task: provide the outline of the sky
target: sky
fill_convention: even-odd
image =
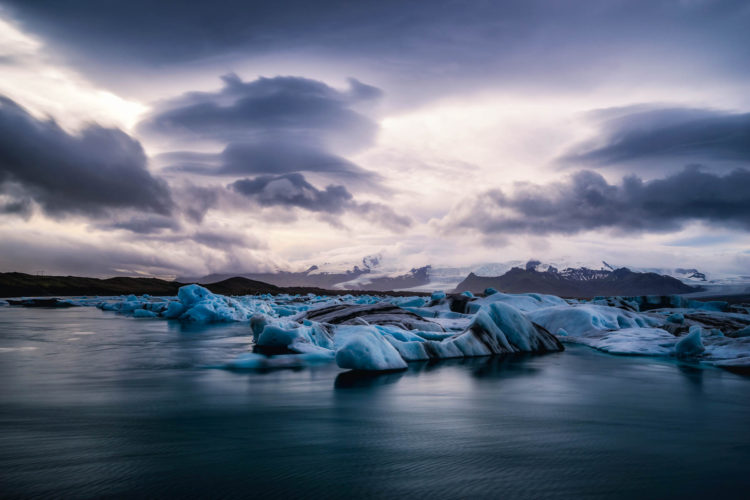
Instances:
[[[313,264],[347,268],[372,255],[394,272],[426,265],[456,267],[524,259],[600,265],[601,261],[632,267],[694,267],[709,273],[750,274],[750,2],[721,0],[459,1],[164,1],[0,0],[0,270],[98,276],[172,276],[304,269]]]

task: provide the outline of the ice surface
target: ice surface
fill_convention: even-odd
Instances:
[[[657,328],[623,328],[625,329],[606,331],[589,331],[577,337],[567,337],[565,341],[580,343],[611,354],[630,355],[669,356],[674,352],[674,347],[678,339],[667,331]]]
[[[335,360],[339,367],[356,370],[377,371],[399,370],[407,367],[406,363],[399,353],[383,336],[375,326],[352,326],[338,327],[336,335],[336,349]]]
[[[697,356],[704,352],[705,348],[702,342],[701,336],[702,330],[700,327],[696,326],[691,328],[689,333],[680,339],[675,346],[675,353],[677,357],[684,358],[689,358]]]
[[[498,292],[477,300],[476,303],[482,305],[498,302],[502,302],[522,311],[525,312],[556,306],[565,307],[569,305],[565,300],[559,297],[550,295],[532,293],[516,294],[507,294]]]
[[[158,316],[158,314],[152,311],[145,309],[137,309],[133,311],[133,316],[136,318],[154,318]]]
[[[680,324],[684,323],[685,319],[683,314],[679,313],[676,313],[672,314],[667,317],[667,321],[671,323]]]
[[[637,328],[657,326],[662,322],[658,319],[645,315],[613,307],[590,304],[577,304],[571,305],[542,308],[528,312],[529,319],[552,332],[562,329],[566,331],[568,335],[580,335],[591,330],[614,330],[628,328]]]
[[[141,318],[148,317],[158,317],[198,323],[205,323],[247,321],[257,312],[272,313],[272,309],[265,301],[252,297],[240,297],[234,298],[216,294],[197,284],[182,286],[178,291],[177,300],[153,297],[146,295],[140,297],[133,295],[122,297],[118,300],[110,300],[100,301],[96,306],[102,309]]]

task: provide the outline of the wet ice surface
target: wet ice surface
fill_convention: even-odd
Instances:
[[[672,358],[615,357],[572,344],[562,353],[410,363],[407,371],[383,375],[353,375],[329,363],[297,371],[243,372],[207,368],[247,352],[251,336],[248,323],[205,325],[129,318],[91,308],[48,310],[4,308],[0,312],[0,487],[3,496],[90,497],[94,496],[277,497],[317,496],[330,498],[415,496],[508,498],[655,497],[694,498],[717,494],[725,498],[747,497],[747,464],[750,457],[750,379],[710,367],[699,368]]]

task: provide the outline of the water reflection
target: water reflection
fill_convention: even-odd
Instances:
[[[352,371],[346,371],[337,375],[334,384],[334,389],[351,389],[372,388],[385,385],[394,384],[403,378],[407,371],[373,373]]]
[[[691,384],[695,388],[699,390],[703,388],[703,381],[704,373],[707,368],[688,363],[678,362],[677,367],[678,371],[683,375],[685,380]]]

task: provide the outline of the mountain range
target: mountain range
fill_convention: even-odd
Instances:
[[[514,267],[501,276],[485,277],[471,273],[456,287],[455,292],[469,291],[479,294],[489,287],[505,293],[524,293],[533,292],[568,297],[588,298],[596,296],[637,295],[665,295],[689,293],[699,291],[700,288],[688,285],[673,277],[652,273],[634,272],[626,268],[593,270],[586,268],[570,268],[559,271],[553,267],[540,272],[532,265],[528,265],[524,268]]]

